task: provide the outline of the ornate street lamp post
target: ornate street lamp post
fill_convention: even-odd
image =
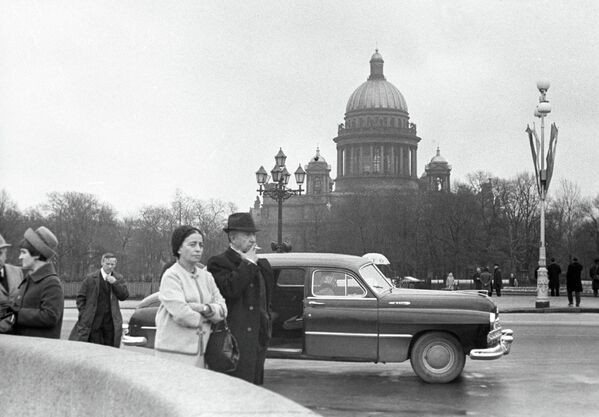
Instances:
[[[269,182],[269,176],[262,165],[256,173],[256,180],[260,187],[257,191],[261,196],[265,195],[277,201],[278,205],[278,217],[277,242],[271,242],[272,250],[278,252],[284,252],[289,250],[289,246],[283,243],[282,238],[283,201],[295,195],[301,195],[303,191],[301,187],[305,179],[306,173],[303,169],[300,164],[294,174],[298,189],[292,189],[287,186],[291,175],[287,170],[285,166],[286,157],[281,147],[275,158],[275,165],[271,172],[273,182]]]
[[[557,140],[558,130],[554,122],[551,127],[550,139],[546,156],[545,157],[544,130],[544,119],[552,110],[546,95],[550,85],[549,81],[545,80],[541,80],[537,82],[537,87],[541,94],[534,115],[540,118],[541,122],[541,127],[540,142],[537,135],[534,123],[532,129],[528,125],[526,131],[528,134],[535,171],[537,187],[540,199],[540,238],[539,257],[537,279],[537,296],[535,304],[536,308],[540,308],[549,307],[548,288],[548,279],[546,265],[545,230],[545,202],[553,171]]]

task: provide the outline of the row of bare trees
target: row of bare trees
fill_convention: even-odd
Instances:
[[[285,225],[286,237],[299,250],[351,253],[359,255],[369,252],[379,252],[386,255],[398,275],[415,275],[421,278],[444,278],[450,271],[459,279],[470,278],[477,266],[491,266],[498,262],[507,278],[512,272],[522,284],[532,283],[539,256],[540,202],[533,175],[522,173],[510,179],[497,178],[486,172],[477,172],[467,176],[467,181],[455,183],[451,193],[437,192],[391,193],[376,191],[332,197],[330,209],[312,208],[307,216],[309,224],[295,228]],[[553,188],[546,207],[546,243],[548,260],[554,256],[564,271],[574,256],[588,267],[599,254],[599,195],[593,199],[582,197],[579,187],[567,180],[563,180]]]
[[[509,179],[497,178],[486,172],[477,172],[468,176],[466,182],[454,183],[452,193],[437,192],[391,193],[374,191],[355,195],[331,195],[328,204],[314,204],[306,208],[303,223],[296,227],[286,221],[284,225],[285,238],[291,242],[296,250],[360,254],[379,251],[390,259],[398,275],[415,275],[422,278],[444,278],[449,271],[461,279],[470,277],[477,266],[490,266],[498,262],[505,274],[514,273],[522,284],[531,281],[538,262],[540,204],[534,177],[526,172]],[[90,194],[71,192],[49,194],[47,203],[22,212],[4,191],[0,191],[0,232],[10,243],[18,244],[26,228],[45,225],[55,232],[60,242],[57,267],[64,280],[80,280],[91,268],[98,268],[100,254],[107,251],[116,252],[119,257],[119,269],[131,280],[153,281],[158,279],[164,265],[171,260],[170,239],[172,231],[180,224],[193,224],[206,233],[205,259],[221,251],[227,244],[222,228],[228,215],[236,210],[235,205],[217,200],[201,201],[177,191],[169,205],[143,207],[135,217],[119,218],[113,208]],[[555,257],[564,270],[575,255],[587,268],[599,254],[599,195],[593,198],[584,198],[578,186],[567,180],[561,180],[551,192],[546,211],[546,242],[548,258]],[[266,226],[259,236],[259,244],[266,248],[276,236],[276,229]],[[15,262],[18,255],[16,250],[10,252],[10,261]]]
[[[46,203],[22,212],[3,189],[0,193],[0,234],[16,247],[28,227],[48,226],[56,235],[59,243],[56,265],[62,279],[66,281],[79,281],[91,270],[99,267],[101,255],[106,252],[116,253],[119,258],[118,270],[132,281],[153,281],[158,279],[164,265],[172,260],[170,241],[172,231],[181,224],[189,224],[199,227],[206,235],[205,257],[215,254],[226,246],[226,238],[222,232],[222,226],[228,215],[236,209],[234,205],[217,200],[200,201],[177,191],[170,205],[143,207],[135,217],[118,218],[117,214],[111,206],[99,201],[94,195],[78,192],[50,193]],[[18,250],[11,250],[9,260],[17,264]]]

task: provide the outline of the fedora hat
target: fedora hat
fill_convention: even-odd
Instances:
[[[56,237],[49,229],[44,226],[42,226],[34,231],[32,228],[28,228],[24,234],[24,238],[40,253],[49,260],[56,255],[55,249],[56,249],[58,245],[58,241]]]
[[[0,249],[1,249],[12,246],[12,245],[7,243],[3,237],[4,236],[0,235]]]
[[[254,221],[250,213],[241,212],[231,214],[228,218],[227,226],[223,229],[227,234],[231,231],[256,232],[260,230],[255,227]]]

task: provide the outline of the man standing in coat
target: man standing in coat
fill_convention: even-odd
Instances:
[[[228,312],[227,322],[238,342],[240,351],[240,359],[236,370],[229,374],[258,385],[263,385],[264,366],[266,351],[272,332],[271,310],[270,306],[274,282],[273,272],[267,259],[259,259],[256,253],[256,227],[250,213],[235,213],[229,216],[227,227],[223,229],[227,234],[230,246],[225,252],[209,259],[207,269],[213,276],[220,292],[226,301]]]
[[[8,311],[8,307],[12,304],[13,300],[17,298],[19,293],[18,287],[23,280],[23,276],[21,268],[6,263],[8,248],[12,245],[7,243],[0,234],[0,333],[7,333],[11,332],[15,319],[14,313]]]
[[[559,296],[559,285],[560,287],[559,277],[562,271],[560,266],[556,263],[555,258],[551,258],[551,264],[547,267],[550,293],[551,296]]]
[[[592,289],[594,294],[594,298],[598,296],[599,288],[599,258],[594,259],[594,264],[590,269],[589,273],[592,283]]]
[[[121,275],[114,271],[117,261],[116,256],[111,253],[105,253],[101,259],[101,268],[87,276],[82,283],[76,299],[77,307],[79,311],[79,318],[68,339],[99,344],[119,348],[121,343],[122,331],[122,316],[120,311],[119,302],[127,299],[129,295],[127,287]]]
[[[495,288],[497,296],[499,297],[501,296],[502,282],[502,276],[501,271],[498,264],[494,264],[493,283],[493,287]]]
[[[575,292],[576,302],[576,307],[579,307],[581,299],[580,294],[582,292],[582,288],[581,275],[583,267],[578,261],[576,257],[574,257],[572,262],[568,265],[566,278],[567,282],[567,294],[568,298],[569,306],[573,306],[573,300],[572,293]]]

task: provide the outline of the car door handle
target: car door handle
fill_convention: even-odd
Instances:
[[[409,301],[393,301],[388,303],[391,305],[409,305],[412,303]]]
[[[308,304],[311,305],[325,305],[325,303],[316,301],[309,301]]]

